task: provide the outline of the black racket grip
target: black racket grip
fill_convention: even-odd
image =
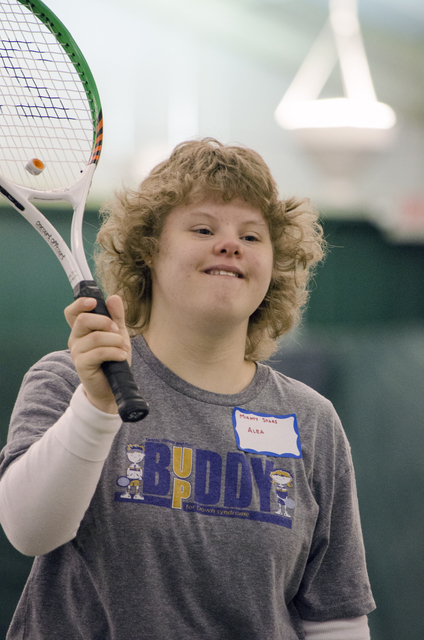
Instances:
[[[141,420],[147,416],[149,412],[149,407],[146,401],[142,397],[139,389],[135,381],[127,361],[118,362],[116,361],[106,361],[102,363],[102,369],[106,376],[115,398],[120,416],[124,422],[135,422]],[[103,295],[95,281],[85,280],[78,283],[74,288],[74,300],[84,296],[97,299],[97,306],[93,309],[92,313],[103,315],[110,317]]]

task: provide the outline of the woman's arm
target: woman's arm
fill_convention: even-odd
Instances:
[[[95,408],[86,397],[81,384],[71,399],[70,406],[58,421],[36,442],[8,468],[0,483],[0,521],[10,542],[23,554],[33,556],[45,554],[74,538],[95,491],[105,461],[115,436],[121,425],[120,415],[104,413]]]
[[[71,330],[69,341],[70,352],[81,383],[62,416],[49,428],[47,397],[33,409],[39,413],[31,414],[31,408],[20,408],[29,431],[46,430],[7,470],[0,483],[0,522],[13,545],[25,555],[43,555],[74,538],[95,490],[113,439],[121,424],[113,394],[100,366],[106,360],[123,360],[130,356],[131,346],[125,323],[124,307],[119,296],[113,296],[106,301],[111,317],[90,313],[97,301],[90,298],[80,298],[66,308],[65,315]],[[63,400],[60,386],[56,396],[51,392],[50,400],[53,404]],[[44,395],[45,389],[41,380],[40,393]],[[46,423],[39,422],[44,411]]]

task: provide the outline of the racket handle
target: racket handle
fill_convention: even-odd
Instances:
[[[106,376],[115,398],[120,416],[124,422],[135,422],[141,420],[146,417],[149,412],[149,407],[146,401],[142,397],[139,389],[135,381],[127,361],[106,361],[102,363],[102,369]],[[94,280],[83,280],[74,287],[74,300],[84,296],[97,299],[97,306],[93,309],[92,313],[108,316],[110,316],[102,293]]]

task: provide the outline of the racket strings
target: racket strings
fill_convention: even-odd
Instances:
[[[56,39],[45,24],[16,0],[0,0],[0,170],[5,177],[19,184],[38,189],[55,189],[74,183],[89,161],[93,144],[93,119],[89,101],[80,75],[63,47]],[[32,158],[38,158],[46,168],[37,176],[32,175],[24,168]]]

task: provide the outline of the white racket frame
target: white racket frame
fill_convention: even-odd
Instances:
[[[39,190],[15,184],[4,177],[0,175],[0,186],[4,190],[3,194],[14,208],[37,230],[57,256],[65,272],[72,287],[82,280],[92,280],[93,277],[87,261],[83,243],[82,226],[86,202],[96,166],[94,162],[86,166],[78,180],[68,187],[62,189],[46,190]],[[71,228],[71,249],[57,230],[43,214],[32,204],[31,200],[42,202],[61,202],[65,201],[71,204],[74,211]]]

